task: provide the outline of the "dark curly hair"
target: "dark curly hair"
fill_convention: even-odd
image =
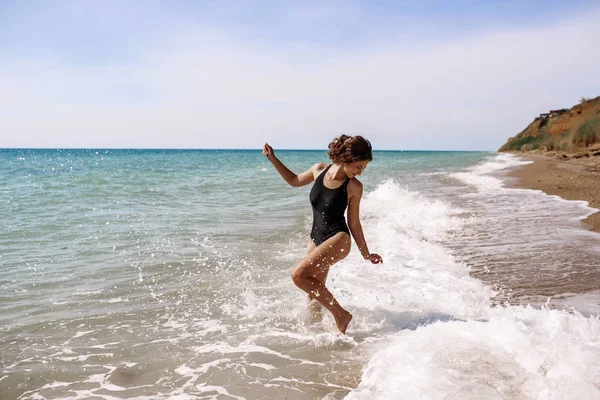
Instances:
[[[367,160],[372,162],[372,148],[370,142],[361,136],[350,136],[342,134],[342,135],[334,139],[328,146],[329,149],[328,154],[329,158],[335,163],[349,163]]]

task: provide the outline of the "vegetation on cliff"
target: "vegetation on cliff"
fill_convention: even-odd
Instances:
[[[552,110],[535,118],[533,122],[517,135],[508,139],[507,143],[502,146],[498,151],[524,151],[555,152],[559,154],[578,154],[582,156],[595,155],[600,148],[600,96],[593,99],[582,98],[582,102],[569,109]]]

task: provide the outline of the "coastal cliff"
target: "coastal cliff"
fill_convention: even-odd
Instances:
[[[584,99],[578,104],[569,109],[551,110],[538,116],[521,132],[515,136],[508,139],[507,143],[502,146],[498,151],[516,151],[528,153],[544,153],[549,156],[555,155],[560,158],[578,158],[596,156],[600,156],[600,96],[593,99]]]

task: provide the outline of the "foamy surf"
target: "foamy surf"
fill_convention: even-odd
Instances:
[[[448,203],[429,200],[402,188],[392,180],[381,184],[364,199],[366,235],[370,238],[370,246],[381,252],[386,264],[376,267],[364,266],[355,258],[350,258],[344,268],[338,268],[341,303],[349,302],[362,311],[355,330],[380,337],[364,370],[359,384],[345,399],[600,399],[600,321],[597,316],[585,316],[573,311],[514,305],[492,306],[493,290],[470,275],[470,267],[456,258],[444,244],[467,224]],[[453,176],[485,192],[505,190],[500,179],[489,174],[522,163],[515,158],[501,156]]]
[[[563,311],[514,306],[491,309],[487,320],[442,321],[397,333],[389,337],[365,368],[360,385],[345,398],[351,400],[364,399],[600,399],[600,390],[597,385],[600,374],[600,344],[598,340],[600,329],[598,317],[589,318]]]

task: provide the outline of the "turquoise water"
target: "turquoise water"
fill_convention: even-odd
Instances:
[[[421,367],[422,375],[407,384],[412,397],[445,390],[433,371],[443,370],[454,389],[463,387],[452,371],[462,367],[467,377],[481,366],[498,363],[517,375],[532,362],[527,352],[545,352],[549,321],[567,321],[577,327],[580,337],[559,327],[553,333],[565,338],[558,348],[576,339],[591,358],[568,364],[559,378],[588,384],[586,394],[598,394],[600,347],[591,339],[598,329],[595,311],[598,271],[594,236],[580,227],[579,220],[591,211],[582,203],[564,201],[535,192],[503,188],[501,172],[522,163],[514,157],[482,152],[377,152],[361,177],[365,190],[361,216],[370,248],[384,257],[385,265],[375,268],[361,261],[355,249],[330,275],[329,284],[339,300],[353,311],[355,317],[346,337],[336,338],[328,315],[317,325],[305,323],[303,294],[290,283],[289,272],[305,252],[311,213],[307,197],[311,187],[290,188],[258,150],[68,150],[0,149],[0,310],[1,398],[286,398],[290,399],[401,398],[384,390],[394,379],[377,362],[397,362],[385,358],[401,343],[415,343],[413,356],[428,355],[411,366]],[[505,350],[497,343],[485,344],[496,355],[474,360],[471,367],[463,365],[443,348],[445,341],[456,342],[455,332],[475,330],[479,338],[491,337],[498,319],[516,327],[525,322],[540,343],[524,344],[519,334],[507,332],[515,349]],[[295,173],[307,169],[316,162],[328,162],[325,151],[276,151],[276,155]],[[556,304],[575,295],[586,316],[538,307],[552,297]],[[560,384],[531,371],[531,383],[542,391]],[[540,263],[540,251],[564,247]],[[463,342],[465,354],[472,354],[474,342]],[[419,365],[427,357],[441,361],[435,365]],[[491,370],[485,385],[498,387]],[[525,303],[533,303],[538,309],[523,311]],[[540,206],[554,217],[539,216]],[[397,368],[411,368],[410,361],[403,361]],[[494,305],[506,301],[511,304],[498,310]],[[539,230],[549,233],[540,241]],[[518,394],[522,384],[510,388]],[[565,234],[573,239],[563,245]]]

